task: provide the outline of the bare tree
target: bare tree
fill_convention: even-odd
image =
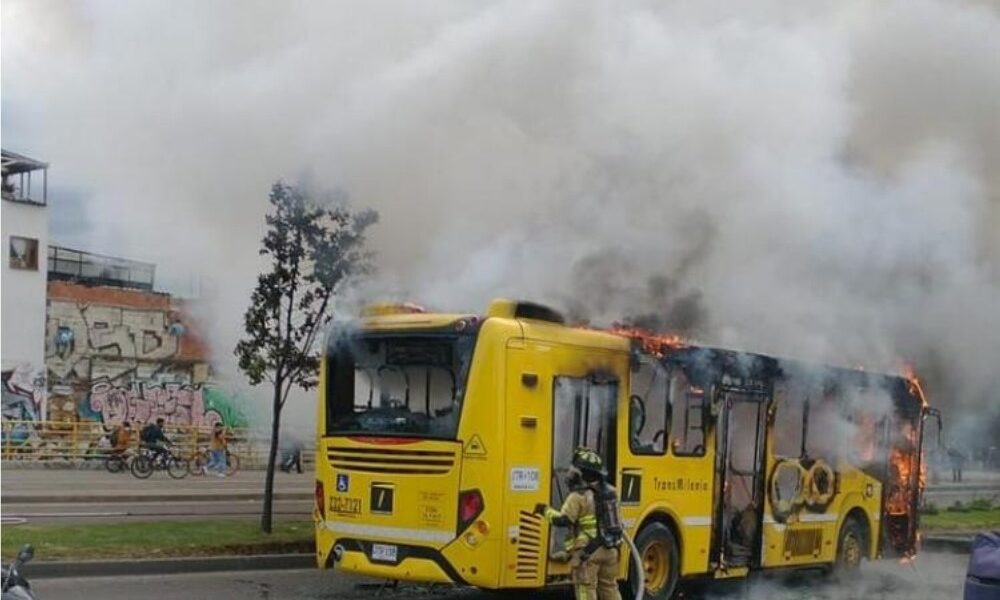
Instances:
[[[244,317],[245,337],[237,343],[235,350],[239,366],[254,386],[267,381],[273,388],[271,436],[267,467],[261,526],[262,532],[271,533],[274,473],[279,437],[281,412],[293,386],[308,390],[317,384],[319,343],[332,317],[332,301],[345,286],[373,270],[373,255],[365,246],[365,231],[377,221],[377,213],[371,210],[353,212],[341,201],[316,202],[305,190],[279,181],[272,186],[270,197],[271,210],[266,217],[267,231],[262,241],[260,254],[271,258],[270,270],[260,274]]]

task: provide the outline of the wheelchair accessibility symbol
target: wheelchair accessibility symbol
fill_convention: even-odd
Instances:
[[[349,476],[346,474],[337,474],[336,479],[336,488],[337,492],[344,493],[348,491],[349,487]]]

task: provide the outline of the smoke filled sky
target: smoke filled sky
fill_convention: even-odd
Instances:
[[[185,293],[198,280],[217,353],[228,360],[256,272],[268,187],[277,178],[347,191],[354,203],[382,213],[371,243],[379,254],[379,275],[361,295],[414,300],[445,309],[482,310],[490,298],[502,295],[544,300],[599,323],[627,317],[650,318],[711,343],[884,370],[901,358],[915,361],[931,382],[935,401],[969,424],[1000,404],[1000,51],[1000,3],[987,1],[673,2],[596,3],[584,2],[88,2],[4,0],[2,7],[2,130],[4,147],[50,162],[52,237],[57,243],[157,262],[162,285]]]

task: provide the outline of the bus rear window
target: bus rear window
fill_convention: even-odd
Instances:
[[[455,439],[475,335],[459,335],[378,335],[344,336],[331,343],[327,358],[327,434],[396,435],[450,439]]]

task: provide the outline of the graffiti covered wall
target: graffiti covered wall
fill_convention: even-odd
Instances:
[[[65,282],[50,282],[46,339],[46,356],[49,420],[69,422],[74,420],[99,421],[108,427],[126,421],[144,423],[161,417],[173,425],[211,425],[217,421],[238,427],[246,422],[226,394],[212,390],[209,354],[191,320],[185,316],[183,303],[163,293],[101,286],[88,286]]]
[[[45,383],[44,373],[34,368],[29,364],[24,364],[11,369],[2,371],[2,413],[4,419],[20,420],[25,421],[43,420],[46,416]]]

